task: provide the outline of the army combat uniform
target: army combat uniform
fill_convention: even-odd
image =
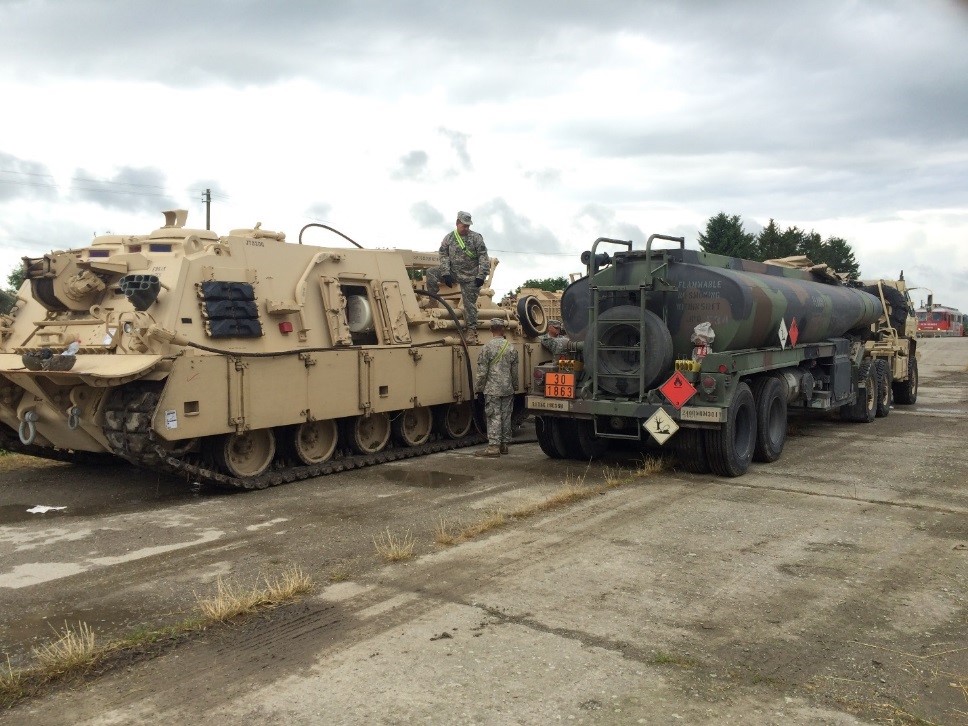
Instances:
[[[484,394],[488,446],[479,454],[485,456],[497,456],[507,452],[512,433],[511,418],[516,381],[518,380],[518,350],[501,334],[494,337],[485,344],[478,357],[478,374],[476,384],[476,392]],[[503,327],[503,320],[492,319],[492,326],[499,322]]]
[[[560,334],[556,337],[546,334],[539,338],[540,344],[551,353],[554,359],[557,359],[557,356],[564,352],[567,346],[570,341],[568,337]]]
[[[439,267],[428,269],[426,275],[426,286],[429,293],[438,294],[441,279],[451,275],[461,289],[466,328],[472,331],[476,330],[478,320],[477,301],[479,290],[490,270],[489,259],[483,237],[479,234],[469,230],[462,237],[456,229],[446,234],[442,241],[439,249],[440,263]]]

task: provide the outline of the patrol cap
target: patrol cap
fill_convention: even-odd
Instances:
[[[472,218],[470,214],[464,211],[459,211],[457,217],[458,221],[464,224],[471,225],[472,223]]]
[[[502,327],[502,328],[506,327],[506,321],[501,318],[491,318],[490,321],[490,326],[493,327]]]
[[[547,324],[549,328],[550,327],[554,326],[552,327],[562,328],[562,324],[560,320],[554,319],[550,319]]]

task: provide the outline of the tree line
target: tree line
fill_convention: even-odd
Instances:
[[[808,232],[795,226],[789,227],[782,231],[771,217],[767,226],[757,235],[746,232],[739,215],[728,215],[723,211],[707,220],[705,232],[699,234],[699,245],[706,252],[760,261],[803,255],[816,264],[827,264],[833,271],[845,274],[852,280],[860,278],[859,265],[848,242],[841,237],[831,236],[823,239],[820,234],[812,230]]]

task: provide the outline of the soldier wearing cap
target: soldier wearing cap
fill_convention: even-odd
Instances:
[[[518,351],[505,337],[505,321],[499,318],[492,318],[490,322],[490,329],[493,337],[483,347],[478,358],[478,371],[475,391],[484,394],[488,446],[474,455],[478,456],[498,457],[502,454],[507,454],[512,431],[511,418],[515,390],[518,379]]]
[[[556,358],[560,354],[564,352],[566,347],[569,342],[569,338],[562,334],[562,325],[560,320],[553,319],[548,321],[546,334],[539,338],[540,343]]]
[[[426,288],[432,294],[438,294],[441,280],[448,286],[459,285],[461,290],[465,324],[471,342],[477,343],[477,303],[478,293],[490,270],[490,263],[486,247],[482,236],[470,230],[472,219],[470,213],[459,211],[454,230],[445,235],[439,248],[440,266],[427,270],[426,279]]]

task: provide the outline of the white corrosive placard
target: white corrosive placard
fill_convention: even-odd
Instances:
[[[778,330],[778,336],[781,344],[781,348],[785,350],[786,343],[788,338],[788,330],[786,325],[785,320],[781,319]]]
[[[643,428],[661,445],[663,444],[678,431],[679,427],[674,420],[665,410],[660,408],[643,424]]]
[[[165,423],[167,429],[176,429],[178,426],[177,418],[177,414],[175,410],[165,410]]]

